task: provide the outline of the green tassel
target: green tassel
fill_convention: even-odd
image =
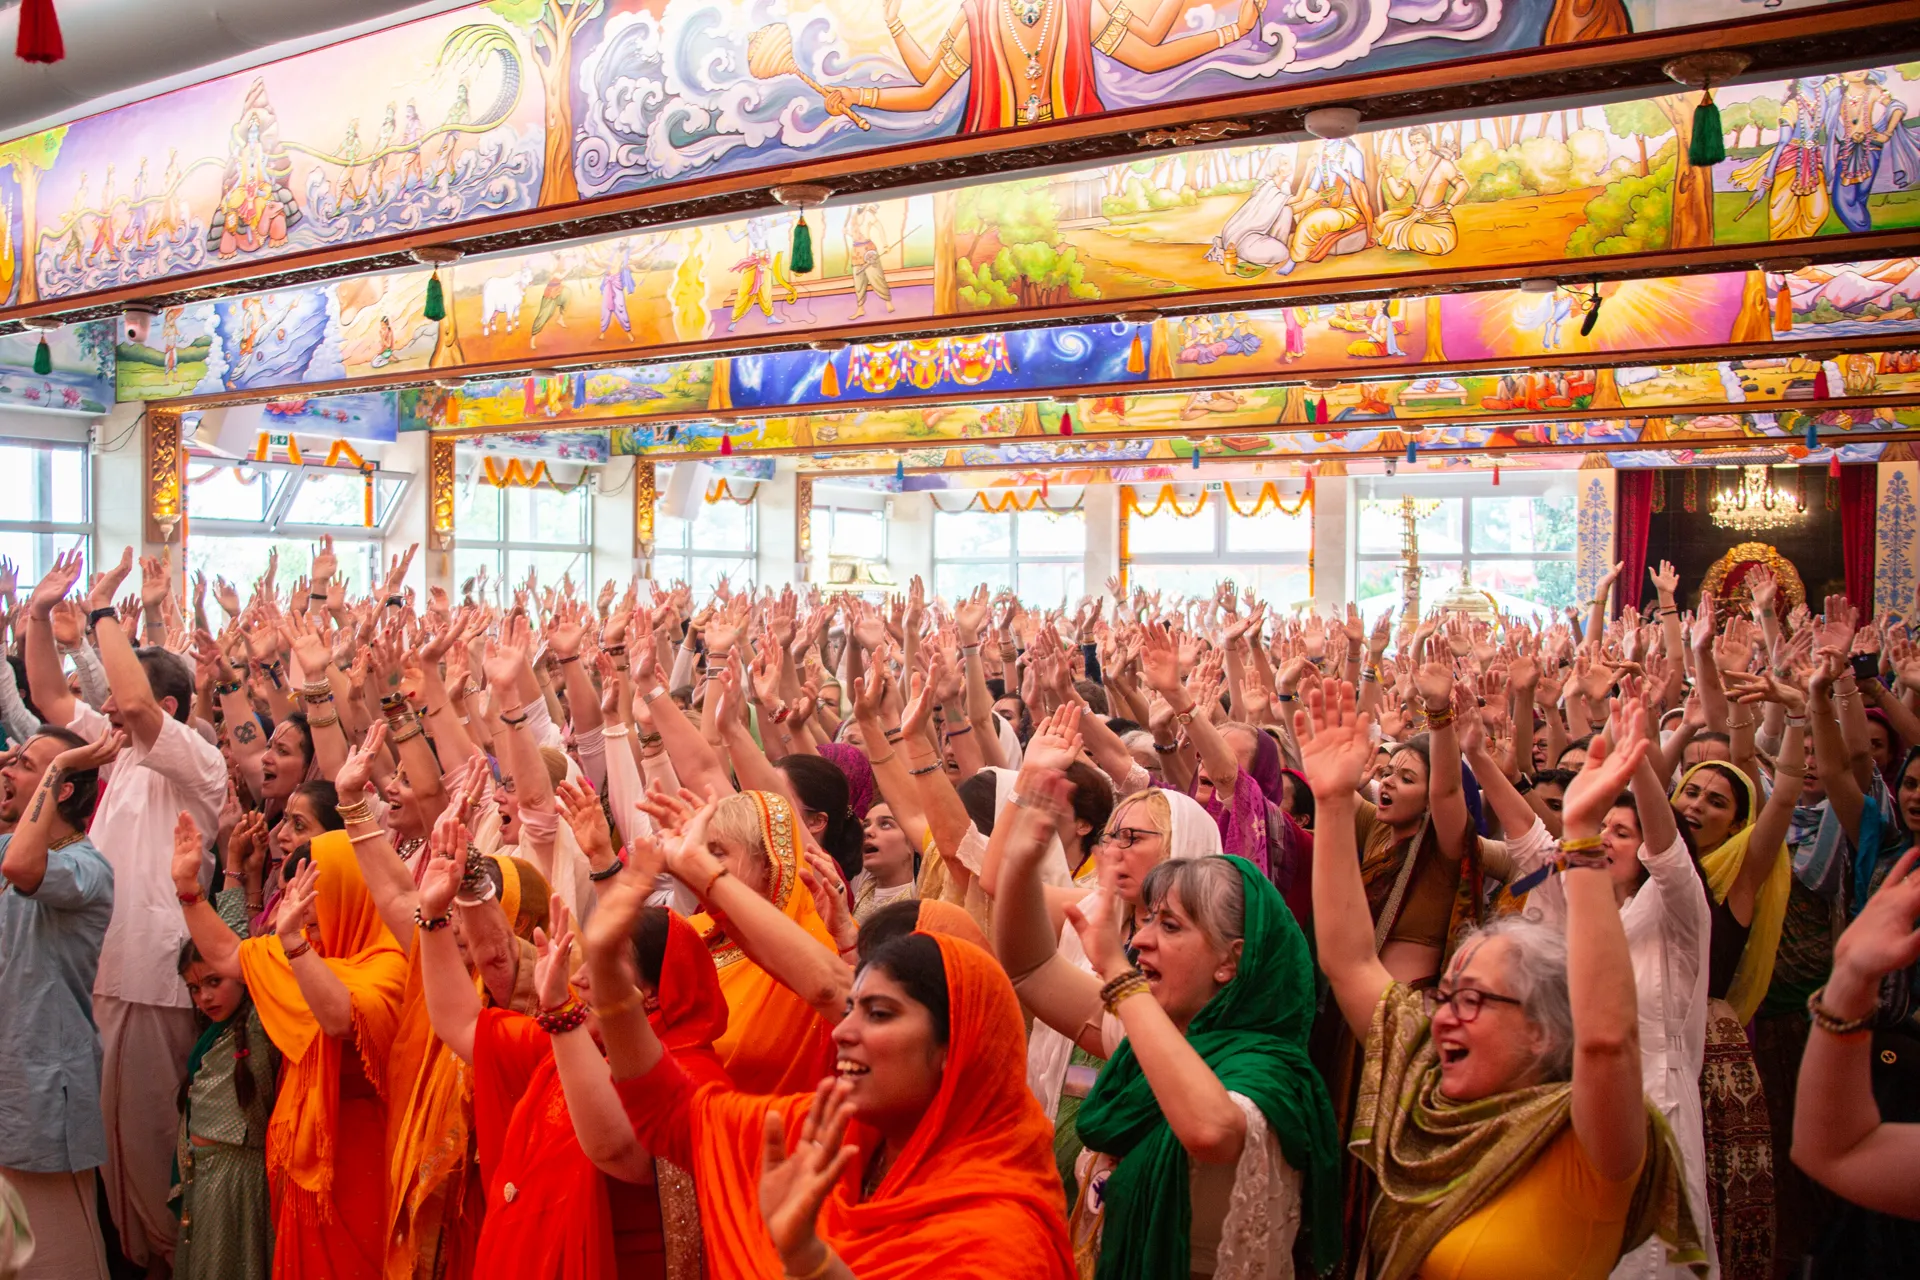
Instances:
[[[814,269],[814,253],[810,229],[802,213],[796,224],[793,232],[789,265],[790,271],[795,274],[808,274]]]
[[[1693,115],[1692,132],[1688,150],[1689,163],[1694,167],[1705,168],[1723,161],[1726,157],[1721,113],[1708,89]]]
[[[443,320],[446,315],[443,289],[436,269],[430,278],[426,290],[422,313],[426,319],[437,322]]]
[[[47,337],[43,333],[39,340],[34,356],[32,366],[33,371],[36,375],[45,376],[50,374],[52,370],[51,352]]]

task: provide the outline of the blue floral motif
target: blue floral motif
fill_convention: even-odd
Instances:
[[[1598,475],[1592,475],[1578,499],[1576,557],[1576,583],[1579,599],[1591,600],[1612,563],[1614,524],[1612,506],[1604,484]]]
[[[1876,522],[1875,609],[1879,617],[1897,615],[1905,620],[1915,617],[1915,539],[1920,518],[1916,512],[1915,496],[1904,468],[1895,467],[1877,509]]]

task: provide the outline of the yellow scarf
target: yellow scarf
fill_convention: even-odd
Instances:
[[[1677,798],[1696,773],[1711,766],[1736,780],[1747,798],[1746,822],[1714,850],[1700,854],[1698,862],[1713,900],[1722,903],[1739,877],[1748,854],[1772,859],[1771,871],[1756,893],[1749,936],[1725,999],[1742,1025],[1752,1019],[1769,987],[1776,960],[1791,884],[1791,863],[1784,855],[1784,841],[1770,850],[1750,850],[1750,841],[1761,803],[1757,788],[1744,772],[1725,762],[1709,761],[1695,765],[1683,775],[1671,798]]]

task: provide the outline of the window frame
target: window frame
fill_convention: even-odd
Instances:
[[[1077,567],[1082,573],[1081,594],[1085,594],[1084,571],[1086,556],[1087,535],[1084,498],[1071,507],[1057,510],[1040,503],[1026,510],[980,511],[971,505],[952,511],[944,510],[933,499],[930,563],[933,583],[940,583],[942,567],[998,566],[1006,569],[1006,580],[1013,584],[1016,595],[1020,595],[1021,568],[1026,565],[1055,565]],[[942,516],[982,515],[1006,519],[1008,523],[1008,553],[1004,556],[942,556],[941,551],[941,520]],[[1082,529],[1082,551],[1078,554],[1044,554],[1022,555],[1020,543],[1020,515],[1048,514],[1058,517],[1074,516],[1080,520]]]
[[[1482,477],[1420,477],[1380,480],[1370,478],[1364,487],[1357,486],[1349,507],[1349,582],[1354,583],[1353,598],[1359,600],[1358,585],[1362,572],[1371,565],[1402,565],[1401,552],[1362,552],[1360,524],[1367,501],[1396,501],[1407,495],[1419,500],[1460,500],[1461,551],[1421,551],[1423,574],[1427,563],[1452,563],[1462,566],[1470,584],[1477,564],[1578,563],[1578,539],[1567,551],[1475,551],[1473,514],[1475,501],[1575,497],[1571,473],[1540,473],[1506,477],[1500,494],[1491,493],[1491,483]],[[1563,605],[1529,601],[1544,617],[1555,617]],[[1422,589],[1422,608],[1434,606]],[[1389,607],[1398,611],[1400,597]]]
[[[36,474],[33,487],[36,498],[35,518],[28,520],[0,519],[0,534],[22,534],[41,540],[35,554],[43,561],[37,567],[42,575],[55,557],[79,541],[87,567],[92,568],[95,528],[94,471],[91,445],[81,441],[0,435],[0,447],[25,448],[35,454]],[[55,450],[68,450],[80,458],[81,521],[52,520],[52,463]],[[31,589],[35,564],[20,565],[23,588]]]
[[[478,538],[463,533],[456,522],[454,548],[456,561],[476,553],[492,553],[489,576],[494,582],[504,584],[525,577],[510,570],[509,562],[515,554],[577,553],[581,560],[579,572],[568,570],[583,589],[593,585],[595,503],[592,497],[598,488],[592,472],[583,472],[581,483],[561,495],[570,498],[578,495],[582,503],[581,539],[578,543],[530,540],[513,536],[511,504],[507,500],[508,490],[522,486],[496,486],[469,474],[461,477],[456,483],[473,485],[477,489],[491,490],[498,507],[498,538]],[[463,568],[455,575],[463,579],[469,576]],[[472,466],[477,469],[480,465],[476,458]]]
[[[759,498],[765,483],[756,481],[752,499],[744,503],[735,503],[727,496],[718,501],[731,503],[745,510],[748,537],[746,549],[704,549],[695,546],[695,531],[704,512],[719,503],[708,503],[703,495],[696,497],[698,504],[691,517],[680,518],[687,534],[685,546],[666,546],[659,537],[661,516],[656,507],[655,537],[648,563],[649,574],[656,580],[668,582],[684,580],[691,585],[699,580],[693,570],[697,562],[746,562],[748,575],[744,584],[729,574],[729,587],[757,589],[759,551]],[[661,573],[661,561],[669,558],[685,562],[687,577]]]
[[[1305,551],[1229,551],[1228,520],[1242,518],[1228,501],[1224,486],[1233,481],[1219,481],[1223,488],[1214,492],[1211,481],[1195,484],[1205,501],[1205,507],[1189,519],[1197,521],[1210,517],[1213,528],[1212,551],[1150,552],[1142,554],[1135,550],[1134,510],[1140,486],[1127,485],[1119,496],[1121,515],[1129,524],[1125,555],[1120,562],[1122,579],[1131,590],[1135,567],[1178,569],[1216,566],[1222,579],[1233,576],[1230,571],[1239,568],[1299,567],[1307,572],[1310,584],[1313,578],[1317,548],[1313,503],[1307,503],[1297,518],[1307,521],[1308,540]],[[1184,508],[1191,499],[1180,498],[1181,482],[1174,481],[1173,501]],[[1296,501],[1301,494],[1281,494],[1284,502]]]

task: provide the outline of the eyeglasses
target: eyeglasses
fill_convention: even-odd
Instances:
[[[1471,988],[1460,988],[1448,994],[1432,988],[1422,992],[1423,1005],[1430,1020],[1442,1006],[1450,1007],[1456,1019],[1463,1024],[1472,1023],[1477,1019],[1488,1001],[1520,1006],[1523,1002],[1515,998]]]
[[[1142,840],[1160,837],[1161,833],[1152,829],[1119,828],[1108,831],[1104,837],[1104,841],[1122,850],[1128,850]]]

